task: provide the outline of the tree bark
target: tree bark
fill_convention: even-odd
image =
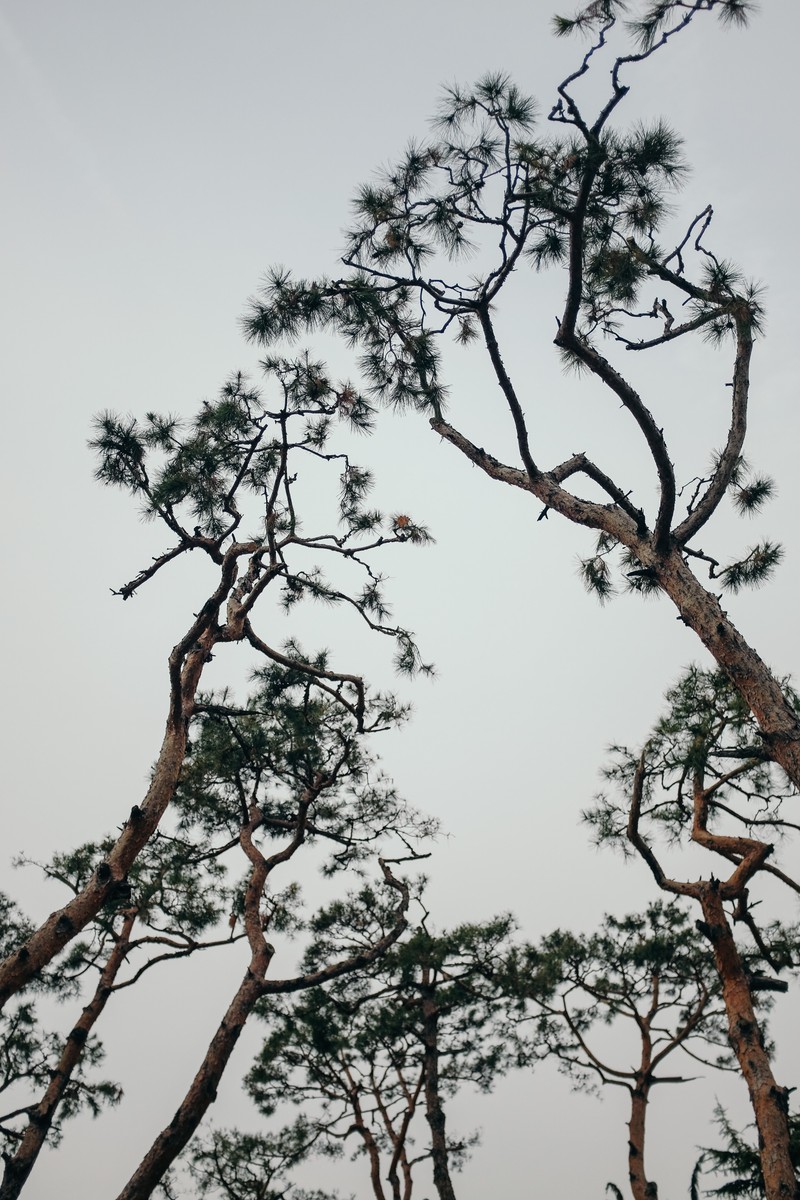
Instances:
[[[748,981],[723,908],[719,888],[713,881],[701,887],[699,896],[720,979],[728,1021],[729,1038],[748,1088],[758,1130],[762,1171],[767,1200],[799,1200],[800,1192],[791,1157],[788,1118],[788,1093],[775,1080],[754,1009]]]
[[[371,1131],[364,1120],[362,1109],[357,1088],[353,1081],[348,1067],[347,1071],[348,1079],[351,1085],[349,1099],[354,1116],[354,1126],[365,1145],[370,1166],[370,1179],[375,1200],[386,1200],[381,1178],[381,1165],[379,1148]]]
[[[444,421],[433,418],[430,427],[494,480],[527,492],[572,523],[601,531],[625,546],[653,576],[678,609],[680,619],[694,631],[741,694],[757,719],[766,747],[800,790],[800,721],[769,668],[727,617],[716,596],[699,581],[687,564],[678,545],[673,543],[662,549],[656,546],[653,535],[637,527],[634,517],[617,503],[604,505],[580,499],[560,486],[570,463],[549,472],[523,470],[503,464]],[[579,468],[586,474],[586,463]]]
[[[247,971],[182,1102],[169,1125],[160,1133],[116,1200],[147,1200],[168,1169],[189,1142],[216,1096],[218,1085],[244,1026],[257,1001],[266,994],[291,992],[316,986],[366,965],[378,958],[399,938],[406,927],[406,913],[409,901],[408,885],[395,879],[384,860],[379,860],[384,879],[400,895],[394,926],[369,949],[306,975],[287,980],[267,981],[265,977],[275,951],[264,936],[260,911],[260,903],[269,874],[274,867],[289,860],[304,841],[308,809],[311,803],[327,785],[327,779],[319,775],[314,784],[307,789],[298,807],[296,831],[292,841],[267,859],[253,842],[253,833],[261,824],[261,811],[255,806],[250,810],[248,823],[240,831],[241,846],[252,865],[244,902],[244,922],[251,953]]]
[[[184,721],[177,726],[169,719],[149,789],[141,807],[133,810],[114,846],[81,892],[66,905],[50,914],[49,918],[17,949],[0,964],[0,1008],[46,966],[100,911],[116,884],[124,880],[130,867],[155,830],[174,794],[185,755],[187,732]]]
[[[258,973],[249,968],[216,1033],[187,1093],[169,1125],[160,1133],[132,1176],[116,1200],[147,1200],[169,1167],[188,1143],[209,1107],[216,1098],[218,1085],[246,1021],[262,992],[262,981],[272,955],[266,949]]]
[[[629,1130],[628,1155],[630,1185],[634,1200],[657,1200],[658,1192],[656,1182],[648,1181],[645,1171],[645,1148],[646,1116],[650,1087],[645,1079],[639,1078],[631,1091],[631,1113],[628,1125]]]
[[[237,577],[239,557],[260,550],[261,543],[235,543],[223,556],[219,585],[201,607],[189,629],[171,651],[168,662],[170,697],[165,734],[148,790],[141,806],[134,806],[117,841],[81,891],[66,905],[53,913],[24,943],[0,963],[0,1007],[46,966],[99,912],[117,884],[126,878],[129,868],[155,831],[174,794],[185,757],[189,726],[202,673],[211,651],[218,642],[242,640],[247,612],[243,604],[229,596]],[[219,626],[220,609],[227,600],[227,624]]]
[[[782,767],[795,785],[800,789],[800,720],[786,698],[780,685],[762,659],[745,640],[722,609],[716,597],[701,584],[676,549],[663,559],[654,554],[650,562],[643,558],[644,565],[652,567],[660,585],[679,610],[680,618],[695,632],[748,704],[760,727],[764,742],[774,760]]]
[[[43,1097],[29,1115],[29,1121],[14,1155],[6,1158],[0,1193],[0,1200],[16,1200],[28,1179],[47,1138],[58,1108],[74,1071],[82,1057],[89,1034],[102,1012],[111,993],[113,983],[128,953],[131,930],[136,919],[135,910],[126,915],[121,932],[104,968],[93,997],[68,1035],[58,1063]]]
[[[440,1099],[439,1082],[438,1024],[439,1014],[432,987],[423,985],[421,989],[423,1021],[422,1025],[424,1053],[426,1117],[431,1131],[431,1156],[433,1167],[433,1181],[440,1200],[456,1200],[449,1170],[449,1161],[446,1139],[446,1117]]]
[[[251,806],[247,823],[240,828],[240,844],[251,866],[244,902],[244,923],[250,949],[248,968],[210,1044],[202,1063],[170,1124],[160,1133],[119,1196],[117,1200],[147,1200],[167,1170],[188,1143],[217,1094],[217,1087],[249,1015],[264,992],[264,980],[275,950],[264,937],[259,905],[272,867],[291,858],[304,840],[306,816],[310,802],[320,788],[306,790],[298,809],[297,827],[291,842],[267,860],[253,841],[253,834],[261,822],[261,813],[257,806]]]
[[[398,1074],[403,1084],[403,1091],[406,1098],[406,1106],[398,1132],[394,1129],[381,1097],[379,1087],[375,1089],[376,1100],[380,1108],[386,1129],[393,1148],[393,1152],[386,1178],[392,1188],[393,1200],[411,1200],[413,1182],[411,1168],[406,1149],[409,1127],[415,1113],[420,1092],[424,1084],[425,1072],[424,1065],[413,1092],[409,1091],[399,1069]],[[402,1170],[403,1185],[401,1189],[398,1167]]]

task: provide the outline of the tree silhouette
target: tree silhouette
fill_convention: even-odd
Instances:
[[[771,860],[777,845],[765,835],[789,843],[799,826],[784,815],[786,801],[794,800],[797,790],[764,747],[757,725],[739,694],[722,673],[691,668],[667,694],[667,709],[640,753],[618,746],[606,774],[616,792],[600,796],[586,816],[598,840],[641,855],[661,890],[695,899],[703,914],[697,926],[709,942],[727,1015],[729,1039],[749,1091],[760,1138],[763,1169],[768,1197],[793,1196],[797,1186],[791,1155],[787,1089],[777,1084],[753,999],[763,991],[784,992],[789,985],[772,973],[799,966],[798,929],[767,921],[754,912],[753,892],[768,876],[798,894],[800,882]],[[655,840],[666,841],[668,851],[694,844],[717,856],[700,879],[675,878],[663,868],[661,848],[653,849]],[[733,937],[733,922],[739,922],[751,936],[757,960],[748,959]],[[714,874],[721,859],[729,869],[721,879]],[[785,692],[794,705],[797,696],[786,683]]]
[[[742,0],[659,0],[631,5],[620,0],[593,0],[573,18],[555,18],[557,35],[583,34],[590,42],[576,69],[559,84],[547,115],[548,132],[538,131],[536,103],[503,74],[487,75],[472,88],[445,88],[433,138],[412,143],[406,154],[357,191],[341,277],[305,281],[276,268],[244,318],[250,338],[266,346],[316,328],[332,329],[360,351],[359,365],[367,392],[379,403],[416,409],[428,417],[431,430],[492,480],[524,492],[539,505],[538,519],[554,514],[596,533],[595,550],[583,558],[583,581],[604,601],[618,588],[666,594],[740,693],[759,723],[765,747],[800,786],[800,724],[798,714],[767,666],[734,626],[718,595],[763,582],[781,559],[781,547],[766,539],[727,562],[697,545],[727,497],[741,514],[758,511],[773,491],[771,481],[749,468],[744,457],[752,352],[763,318],[759,289],[709,246],[712,206],[688,218],[677,238],[663,246],[672,198],[686,171],[679,138],[664,121],[620,127],[617,123],[637,69],[710,12],[728,24],[743,24],[751,6]],[[504,322],[529,303],[521,276],[556,268],[567,280],[553,340],[566,365],[580,372],[615,414],[621,408],[640,442],[641,456],[628,477],[610,475],[601,458],[612,453],[618,434],[609,414],[608,443],[545,465],[537,448],[557,398],[538,396],[536,362],[530,361],[521,388],[512,381],[504,353]],[[709,469],[676,473],[670,433],[678,434],[670,411],[653,411],[633,382],[636,357],[660,355],[663,373],[676,368],[688,338],[706,339],[730,355],[721,380],[729,386],[728,425],[722,449],[708,447]],[[448,398],[445,371],[450,356],[472,341],[481,343],[516,445],[518,461],[506,463],[457,424],[458,397]],[[581,86],[605,64],[611,79],[602,99],[580,100]],[[644,498],[648,475],[656,484],[656,502]]]

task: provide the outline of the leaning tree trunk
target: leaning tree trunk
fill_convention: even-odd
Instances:
[[[75,1070],[81,1060],[91,1031],[104,1009],[119,971],[123,964],[130,948],[130,934],[137,915],[132,909],[126,917],[118,939],[104,967],[94,994],[66,1039],[62,1052],[49,1084],[40,1102],[30,1111],[28,1124],[13,1155],[7,1155],[0,1192],[0,1200],[17,1200],[33,1169],[46,1140],[59,1106]]]
[[[729,1038],[748,1088],[758,1130],[762,1172],[767,1200],[799,1200],[800,1190],[792,1162],[788,1120],[788,1092],[775,1080],[753,1006],[749,983],[724,910],[718,885],[713,881],[702,888],[699,897],[706,923],[704,931],[711,941],[728,1020]]]
[[[175,792],[185,758],[189,723],[204,666],[217,635],[207,625],[218,612],[221,601],[212,596],[186,635],[172,650],[169,660],[171,688],[169,711],[164,737],[148,790],[141,806],[134,805],[119,837],[81,891],[61,909],[55,911],[25,942],[0,963],[0,1007],[33,978],[94,918],[113,893],[115,887],[126,878],[128,870],[154,833]],[[223,576],[227,592],[230,571]]]
[[[386,1200],[381,1177],[381,1164],[380,1151],[374,1136],[365,1122],[357,1088],[351,1081],[351,1089],[349,1098],[354,1117],[353,1128],[360,1136],[364,1144],[369,1162],[371,1186],[375,1200]]]
[[[654,557],[652,566],[661,586],[678,608],[681,620],[694,631],[742,696],[758,722],[765,745],[774,759],[784,770],[795,785],[800,789],[800,719],[788,701],[780,685],[765,663],[739,632],[720,605],[718,599],[702,585],[676,550],[664,558]]]
[[[116,1200],[148,1200],[166,1172],[193,1136],[209,1107],[215,1100],[219,1083],[247,1019],[263,992],[263,980],[271,955],[265,948],[263,961],[256,971],[249,968],[210,1044],[207,1052],[184,1098],[168,1126],[160,1133]]]
[[[800,720],[768,667],[731,622],[716,596],[700,582],[685,562],[679,546],[672,543],[661,549],[650,534],[642,535],[634,520],[617,505],[600,505],[573,497],[558,485],[556,473],[546,474],[507,466],[492,457],[443,420],[433,418],[430,427],[494,480],[533,494],[547,509],[551,508],[573,523],[603,532],[628,549],[677,607],[680,620],[695,632],[750,707],[760,727],[766,745],[792,781],[800,790]]]

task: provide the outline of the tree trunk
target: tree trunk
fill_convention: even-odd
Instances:
[[[716,597],[701,584],[678,552],[674,551],[665,559],[654,556],[651,565],[661,586],[677,606],[682,621],[695,632],[748,704],[760,727],[765,745],[776,762],[780,764],[794,784],[800,789],[800,720],[786,698],[780,685],[764,662],[745,640],[727,616]]]
[[[184,647],[185,638],[172,651],[169,662],[172,692],[165,734],[148,790],[141,806],[134,806],[118,839],[82,890],[64,907],[54,912],[29,938],[25,943],[0,963],[0,1007],[36,975],[96,916],[117,884],[126,878],[129,868],[155,831],[162,816],[173,798],[185,757],[189,722],[203,669],[213,638],[211,630],[199,635],[196,648],[186,653]]]
[[[788,1092],[775,1081],[754,1010],[748,981],[723,908],[718,886],[713,882],[702,887],[699,895],[720,979],[728,1021],[729,1038],[748,1088],[758,1130],[762,1171],[767,1200],[799,1200],[800,1191],[791,1158],[788,1116]]]
[[[17,1200],[34,1166],[45,1142],[58,1108],[74,1071],[82,1057],[89,1034],[102,1012],[111,993],[112,986],[128,952],[131,930],[136,919],[136,913],[132,911],[125,919],[122,930],[103,970],[94,995],[68,1036],[49,1085],[38,1105],[31,1111],[28,1124],[13,1156],[7,1156],[0,1191],[0,1200]]]
[[[141,808],[134,809],[115,845],[81,892],[62,908],[53,912],[25,943],[0,963],[0,1007],[34,977],[95,917],[105,903],[115,884],[124,880],[132,863],[152,835],[174,794],[185,755],[187,732],[183,722],[177,728],[169,721],[148,792]]]
[[[220,611],[237,577],[239,556],[259,550],[261,543],[235,543],[223,557],[219,586],[203,604],[189,629],[171,651],[168,662],[170,698],[165,734],[148,790],[141,806],[134,806],[116,842],[80,893],[61,909],[53,913],[25,942],[0,963],[0,1007],[46,966],[99,912],[155,831],[174,794],[185,757],[189,724],[204,667],[218,641],[236,641],[242,639],[246,614],[242,603],[228,602],[228,621],[222,628],[218,623]]]
[[[374,1196],[378,1200],[386,1200],[381,1179],[381,1165],[379,1148],[371,1131],[365,1122],[359,1094],[358,1086],[354,1080],[349,1066],[345,1066],[345,1073],[349,1087],[348,1099],[353,1112],[354,1120],[354,1127],[364,1143],[370,1166],[370,1179]]]
[[[658,1192],[656,1182],[648,1181],[645,1172],[645,1146],[646,1116],[650,1088],[648,1083],[640,1078],[631,1090],[631,1114],[628,1126],[629,1130],[628,1155],[630,1185],[634,1200],[657,1200]]]
[[[439,1094],[438,1045],[438,1025],[439,1013],[433,995],[433,988],[421,988],[422,1000],[426,1116],[431,1132],[431,1155],[433,1167],[433,1181],[440,1200],[456,1200],[455,1194],[449,1172],[449,1163],[445,1131],[446,1121]]]
[[[258,975],[249,968],[229,1007],[183,1100],[169,1125],[160,1133],[128,1182],[118,1196],[118,1200],[147,1200],[167,1170],[191,1139],[207,1110],[216,1098],[218,1085],[246,1021],[263,992],[262,987],[263,974]],[[269,956],[265,953],[264,974],[269,962]]]
[[[694,631],[743,697],[756,718],[770,752],[796,786],[800,789],[800,721],[768,667],[730,621],[713,593],[698,580],[685,561],[680,550],[673,545],[664,550],[655,547],[651,534],[642,535],[633,519],[619,504],[603,505],[579,499],[560,487],[558,480],[566,477],[565,472],[531,473],[499,462],[444,421],[434,418],[430,423],[432,429],[449,442],[492,479],[526,491],[573,523],[604,532],[627,548],[653,576],[678,609],[682,621]],[[574,460],[584,462],[584,456],[578,455]]]

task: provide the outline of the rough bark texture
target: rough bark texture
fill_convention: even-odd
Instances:
[[[93,997],[68,1035],[61,1056],[43,1097],[29,1115],[29,1123],[24,1132],[15,1153],[6,1159],[0,1193],[0,1200],[16,1200],[28,1179],[46,1140],[59,1106],[75,1069],[81,1060],[89,1034],[104,1009],[117,975],[128,953],[130,933],[137,915],[132,911],[125,919],[121,933],[103,970]]]
[[[364,1119],[357,1089],[354,1084],[350,1096],[350,1101],[354,1116],[354,1127],[364,1142],[368,1157],[370,1168],[370,1179],[372,1190],[376,1200],[386,1200],[381,1180],[381,1168],[380,1153],[376,1141]]]
[[[52,913],[27,941],[0,964],[0,1007],[36,975],[96,916],[117,884],[124,880],[131,865],[151,836],[173,796],[185,754],[187,735],[184,723],[176,727],[170,718],[150,786],[142,806],[134,809],[116,843],[85,888],[66,905]]]
[[[216,643],[242,640],[245,635],[245,625],[256,588],[244,602],[230,594],[237,578],[240,557],[260,551],[261,542],[234,543],[221,559],[219,585],[200,608],[195,619],[169,656],[170,699],[165,734],[149,787],[141,806],[134,806],[116,842],[82,891],[66,905],[53,913],[24,943],[0,963],[0,1007],[31,980],[96,916],[155,831],[173,797],[185,757],[189,726],[203,670]],[[222,606],[227,605],[227,620],[223,626],[219,621]],[[267,570],[261,580],[261,585],[274,574]]]
[[[433,988],[421,988],[422,1003],[426,1117],[431,1131],[431,1156],[433,1168],[433,1181],[440,1200],[456,1200],[455,1194],[450,1176],[445,1130],[446,1120],[439,1093],[438,1046],[438,1025],[439,1013],[433,995]]]
[[[730,1041],[748,1088],[758,1128],[762,1170],[767,1200],[799,1200],[800,1191],[791,1160],[788,1124],[788,1092],[775,1081],[753,1007],[749,984],[724,911],[719,889],[713,882],[701,888],[700,899],[722,986],[728,1021]]]
[[[695,632],[743,697],[757,720],[765,743],[776,762],[780,764],[794,784],[800,789],[800,721],[788,702],[778,682],[760,657],[748,644],[727,616],[716,598],[696,578],[677,551],[662,560],[655,556],[652,565],[661,586],[677,606],[682,620]]]
[[[223,598],[235,576],[236,560],[231,558],[228,571],[223,573],[223,583],[203,608],[184,638],[175,646],[169,658],[170,704],[165,734],[149,787],[141,806],[134,806],[119,837],[84,889],[62,908],[53,912],[25,943],[0,963],[0,1007],[55,957],[99,912],[118,883],[124,881],[130,867],[157,827],[175,792],[186,751],[188,727],[204,665],[221,631],[212,629]]]
[[[424,1082],[424,1068],[414,1092],[410,1093],[406,1091],[407,1105],[401,1121],[399,1131],[395,1129],[381,1099],[379,1090],[376,1090],[376,1100],[381,1110],[388,1135],[393,1148],[393,1152],[386,1178],[392,1189],[393,1200],[411,1200],[413,1182],[411,1168],[406,1149],[408,1131],[415,1112],[419,1095]],[[402,1187],[398,1171],[398,1165],[402,1173]]]
[[[747,1085],[757,1126],[767,1200],[800,1200],[800,1191],[791,1160],[787,1090],[778,1085],[773,1075],[752,1001],[750,986],[722,902],[740,900],[753,876],[762,868],[772,849],[771,845],[749,838],[724,836],[708,831],[709,799],[702,767],[695,768],[694,785],[692,841],[738,864],[727,880],[680,881],[667,878],[655,855],[638,830],[647,757],[643,752],[634,778],[627,836],[647,863],[659,887],[668,892],[692,897],[700,904],[705,920],[697,925],[711,942],[728,1023],[729,1040]]]
[[[649,1097],[649,1086],[646,1079],[640,1079],[631,1091],[631,1114],[629,1124],[629,1151],[628,1156],[630,1185],[634,1200],[656,1200],[658,1193],[656,1182],[648,1181],[645,1172],[645,1148],[646,1116]]]
[[[216,1100],[217,1087],[246,1021],[262,992],[261,979],[249,968],[215,1035],[188,1091],[170,1123],[159,1135],[118,1197],[118,1200],[147,1200],[169,1167],[188,1143],[209,1107]],[[267,969],[270,955],[264,954],[263,972]]]

